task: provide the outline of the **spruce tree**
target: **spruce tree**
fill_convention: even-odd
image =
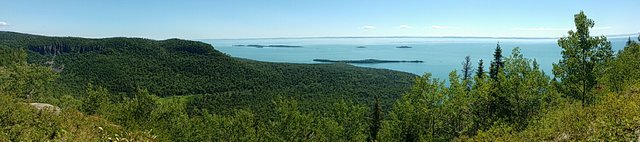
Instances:
[[[376,96],[375,98],[375,102],[373,108],[373,110],[371,118],[370,132],[370,136],[368,139],[368,141],[377,141],[377,135],[379,131],[381,128],[381,122],[383,118],[382,108],[379,96]]]
[[[502,60],[503,56],[502,55],[502,51],[499,43],[498,43],[495,50],[493,55],[494,57],[494,58],[490,66],[490,76],[493,80],[497,80],[498,74],[500,70],[504,65],[504,63]]]
[[[481,58],[479,61],[478,68],[476,72],[476,75],[477,77],[482,79],[484,76],[484,68],[483,61]]]
[[[471,82],[473,70],[473,67],[471,61],[470,56],[466,56],[465,59],[466,60],[462,63],[463,67],[461,71],[462,71],[463,75],[463,81],[462,79],[463,85],[465,85],[466,91],[470,91],[471,87]]]
[[[502,87],[499,77],[499,73],[500,75],[503,67],[504,67],[504,63],[502,54],[502,50],[499,43],[497,43],[496,48],[493,55],[494,57],[493,61],[491,62],[489,74],[493,82],[491,85],[492,90],[490,91],[489,98],[489,107],[490,113],[489,111],[490,116],[495,117],[499,119],[507,116],[509,111],[508,110],[508,104],[505,96],[501,92]]]
[[[471,78],[472,70],[472,68],[470,56],[466,56],[465,59],[466,60],[462,63],[463,67],[461,71],[462,71],[463,75],[463,80],[467,80]]]

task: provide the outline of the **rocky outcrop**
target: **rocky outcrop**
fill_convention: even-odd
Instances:
[[[46,111],[53,112],[55,114],[59,114],[61,111],[62,110],[58,107],[50,104],[42,103],[29,103],[30,106],[32,106],[40,111]]]

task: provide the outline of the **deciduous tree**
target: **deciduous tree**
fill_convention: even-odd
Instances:
[[[559,88],[567,95],[582,101],[583,105],[588,104],[594,101],[594,96],[590,93],[597,83],[596,76],[604,71],[600,66],[611,59],[613,54],[610,43],[605,36],[593,37],[589,36],[589,29],[595,25],[594,20],[589,19],[582,11],[574,16],[574,20],[576,28],[576,32],[572,30],[568,32],[568,36],[560,38],[558,41],[558,45],[563,49],[562,54],[562,58],[559,63],[553,65],[553,71],[556,78],[560,79],[561,82]]]

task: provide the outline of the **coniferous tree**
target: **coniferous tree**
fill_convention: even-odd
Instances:
[[[492,89],[489,94],[489,116],[497,118],[502,118],[509,114],[508,107],[507,98],[501,93],[501,89],[503,89],[501,84],[501,80],[500,76],[505,74],[502,71],[504,64],[501,46],[497,42],[496,48],[493,55],[494,57],[493,61],[491,62],[489,74],[492,81],[491,86]]]
[[[484,68],[483,61],[481,58],[479,61],[478,68],[476,72],[476,76],[479,78],[483,78],[484,76]]]
[[[502,51],[499,43],[498,43],[495,50],[493,55],[494,57],[494,58],[490,66],[490,76],[493,80],[497,80],[498,74],[500,70],[504,65],[504,63],[502,59],[503,58],[502,53]]]
[[[589,28],[593,28],[594,24],[593,20],[587,18],[583,11],[582,11],[574,16],[574,20],[576,28],[575,33],[573,30],[569,31],[567,37],[563,37],[558,40],[558,45],[563,49],[562,53],[563,57],[558,64],[553,64],[553,70],[555,77],[560,79],[561,83],[560,89],[566,94],[582,101],[584,105],[592,102],[594,97],[590,93],[597,83],[596,77],[602,70],[597,67],[612,58],[611,44],[607,40],[605,36],[595,37],[591,37],[589,34]]]
[[[377,141],[377,135],[379,131],[381,128],[381,124],[383,117],[382,108],[379,96],[376,96],[375,98],[375,102],[373,108],[373,110],[371,118],[372,119],[370,127],[370,136],[368,141]]]
[[[463,78],[462,82],[466,89],[466,91],[470,91],[471,87],[471,82],[472,76],[471,78],[473,71],[473,67],[471,61],[470,56],[466,56],[465,59],[466,60],[462,63],[463,67],[462,70],[461,70],[463,74]]]

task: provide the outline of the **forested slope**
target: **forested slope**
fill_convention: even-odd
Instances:
[[[323,103],[329,103],[341,99],[363,102],[371,99],[377,95],[382,96],[387,104],[401,94],[413,83],[414,75],[408,73],[379,69],[360,68],[346,64],[303,64],[269,63],[231,57],[214,49],[211,45],[199,42],[176,39],[162,40],[153,40],[137,38],[116,38],[92,39],[69,37],[50,37],[9,32],[0,32],[0,44],[10,47],[27,49],[30,63],[50,66],[60,72],[60,77],[57,83],[61,89],[76,93],[84,91],[88,83],[103,87],[115,93],[131,93],[139,89],[146,89],[160,97],[190,95],[196,95],[196,98],[206,98],[190,103],[207,108],[208,104],[212,104],[240,108],[246,107],[263,108],[262,104],[266,103],[276,96],[296,98],[311,103],[318,103],[321,108]],[[215,100],[226,100],[223,102],[202,102]],[[225,111],[231,108],[216,107]]]

